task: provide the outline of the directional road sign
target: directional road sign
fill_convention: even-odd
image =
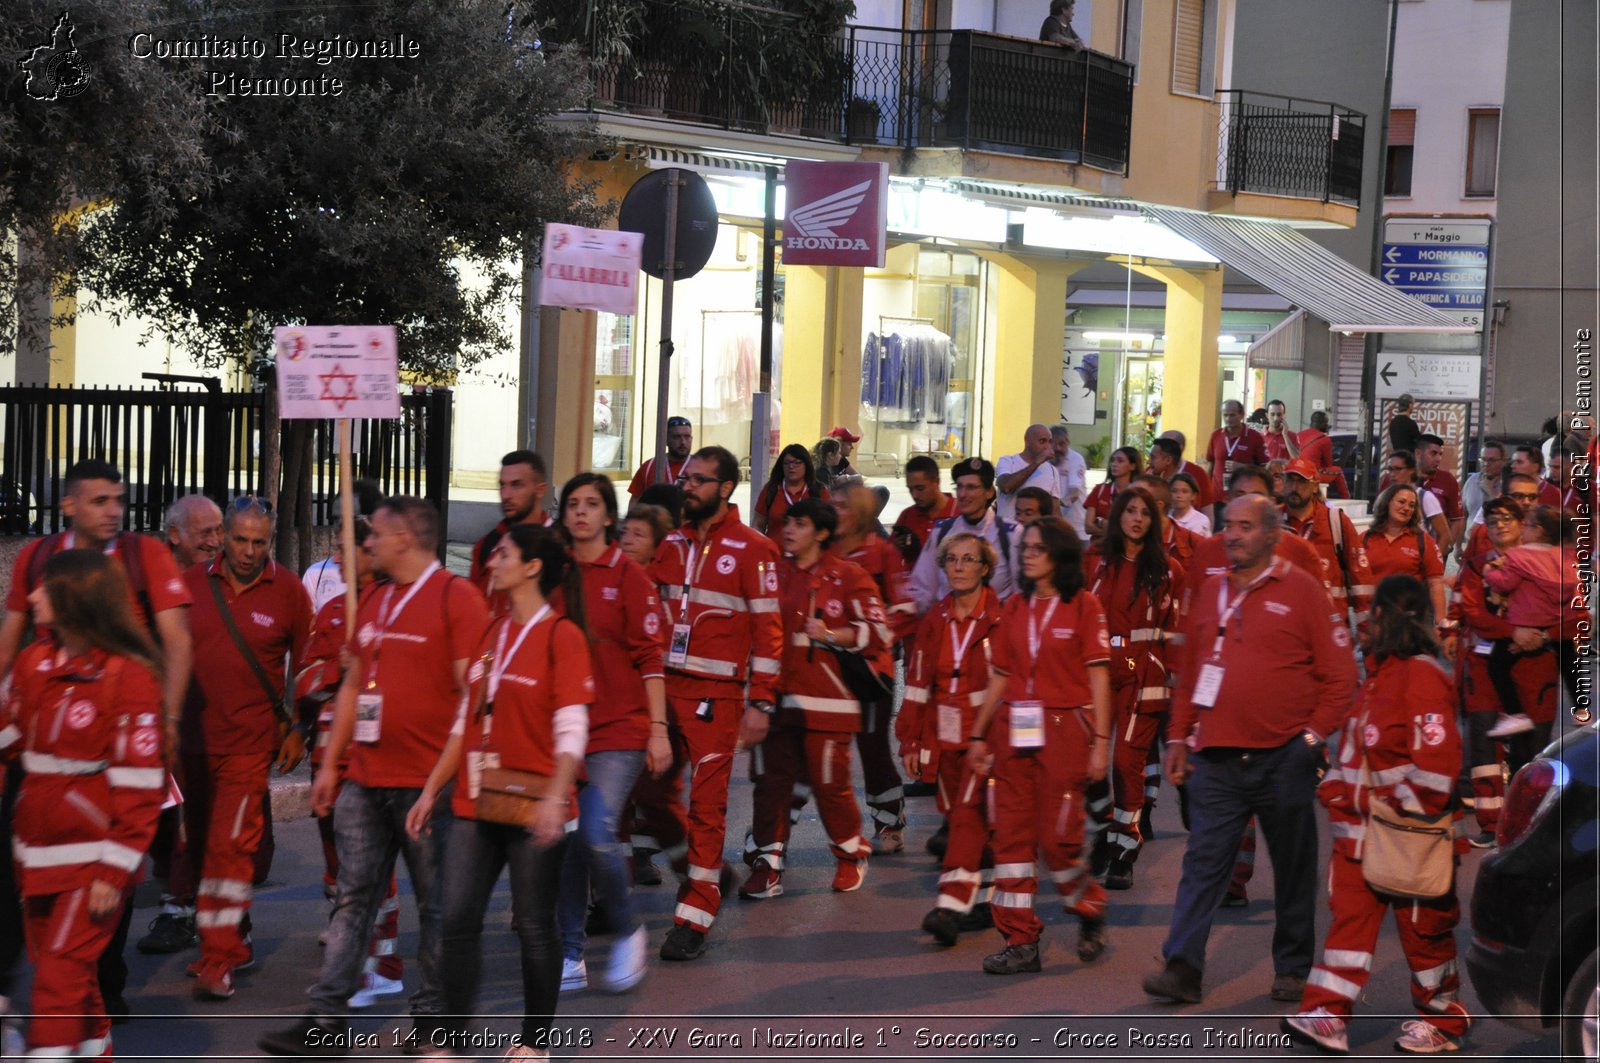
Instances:
[[[1380,279],[1410,296],[1481,330],[1485,320],[1485,302],[1488,283],[1491,220],[1466,218],[1439,220],[1431,218],[1393,217],[1386,220],[1383,260],[1379,273]]]
[[[1381,398],[1395,398],[1408,393],[1419,399],[1478,401],[1482,358],[1479,354],[1450,354],[1394,352],[1384,351],[1377,356],[1377,376],[1376,397]]]

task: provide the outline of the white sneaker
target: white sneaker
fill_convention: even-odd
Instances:
[[[1461,1047],[1459,1041],[1446,1034],[1437,1027],[1424,1020],[1414,1020],[1403,1023],[1402,1027],[1403,1033],[1394,1043],[1396,1049],[1402,1052],[1413,1054],[1435,1054],[1456,1051]]]
[[[631,934],[616,941],[611,952],[606,972],[606,989],[612,993],[624,993],[636,987],[643,979],[646,973],[647,934],[642,924]]]
[[[369,971],[364,974],[362,987],[349,1000],[348,1004],[353,1009],[363,1009],[372,1005],[381,997],[404,993],[405,987],[402,981],[388,978],[374,971]]]
[[[1281,1028],[1296,1041],[1310,1044],[1324,1051],[1341,1054],[1349,1053],[1346,1020],[1320,1007],[1310,1010],[1291,1014],[1281,1020]]]
[[[1493,727],[1486,732],[1488,737],[1497,738],[1507,737],[1533,730],[1535,725],[1525,713],[1506,714],[1502,713],[1497,716],[1497,720]]]
[[[0,1058],[19,1059],[23,1058],[26,1052],[26,1045],[22,1030],[12,1019],[12,1010],[9,998],[0,995]]]
[[[585,959],[564,958],[563,962],[560,992],[566,992],[584,989],[588,984]]]

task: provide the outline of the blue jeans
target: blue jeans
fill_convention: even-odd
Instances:
[[[377,913],[385,895],[396,854],[404,857],[419,912],[420,932],[418,963],[422,985],[409,1001],[412,1016],[436,1014],[443,1006],[439,975],[439,926],[438,881],[443,845],[451,823],[450,801],[453,788],[447,786],[436,803],[429,829],[415,841],[406,833],[405,818],[421,792],[419,788],[369,788],[347,780],[339,793],[334,812],[335,844],[340,864],[337,879],[337,889],[319,981],[308,991],[314,1016],[334,1017],[348,1014],[348,1000],[359,988]]]
[[[524,991],[523,1044],[541,1047],[555,1017],[561,977],[561,957],[556,930],[555,908],[563,858],[568,847],[567,836],[548,848],[537,847],[531,834],[522,828],[458,818],[451,826],[449,857],[442,879],[443,909],[441,962],[444,1010],[434,1020],[433,1046],[456,1046],[475,1008],[481,976],[483,919],[502,868],[509,867],[513,928],[520,940]]]
[[[1318,895],[1315,799],[1317,756],[1299,736],[1276,749],[1207,749],[1191,754],[1187,786],[1191,823],[1169,935],[1161,950],[1165,959],[1181,959],[1197,970],[1204,968],[1206,946],[1212,923],[1231,879],[1240,838],[1251,815],[1256,816],[1265,838],[1274,871],[1274,904],[1276,920],[1272,946],[1275,974],[1308,976],[1315,950],[1315,903]]]
[[[582,959],[586,943],[586,922],[591,880],[597,890],[599,902],[619,937],[632,933],[639,924],[631,902],[630,845],[619,840],[618,817],[643,767],[646,754],[641,750],[608,750],[588,754],[585,760],[587,783],[579,793],[579,822],[576,839],[569,847],[563,865],[558,906],[559,923],[565,958]]]

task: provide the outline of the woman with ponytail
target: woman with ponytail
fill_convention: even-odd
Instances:
[[[431,1048],[465,1048],[467,1017],[474,1013],[482,963],[481,940],[485,912],[502,868],[509,867],[514,928],[520,939],[525,1001],[521,1045],[505,1058],[545,1059],[559,992],[561,957],[556,919],[556,901],[566,847],[564,825],[575,813],[575,783],[588,738],[588,713],[594,690],[579,571],[558,534],[546,526],[514,525],[495,547],[488,562],[493,587],[510,601],[509,611],[492,622],[468,671],[469,689],[452,733],[406,821],[414,838],[425,829],[440,793],[453,781],[451,833],[441,882],[443,1014],[434,1017]],[[525,817],[515,824],[503,821],[507,794],[527,794]],[[559,592],[566,604],[565,616],[556,613],[549,600]]]
[[[123,569],[97,550],[60,551],[45,563],[42,582],[28,596],[37,626],[51,633],[23,650],[14,667],[9,694],[0,713],[0,762],[20,756],[24,773],[13,821],[14,852],[27,948],[34,967],[32,1019],[27,1032],[28,1058],[111,1059],[110,1023],[99,987],[96,964],[113,936],[140,863],[153,838],[167,779],[162,760],[161,679],[157,655],[134,615]]]
[[[1390,575],[1377,584],[1366,645],[1369,676],[1339,741],[1339,761],[1318,787],[1318,798],[1328,810],[1333,845],[1328,878],[1331,918],[1321,960],[1307,978],[1300,1011],[1282,1019],[1283,1029],[1295,1040],[1337,1053],[1348,1052],[1347,1023],[1373,969],[1373,956],[1385,912],[1392,907],[1401,947],[1412,973],[1411,996],[1419,1018],[1405,1022],[1394,1047],[1410,1054],[1432,1054],[1457,1050],[1471,1020],[1460,1000],[1454,932],[1461,916],[1454,883],[1444,895],[1432,898],[1402,897],[1379,892],[1364,879],[1361,852],[1375,802],[1413,816],[1462,818],[1454,789],[1462,758],[1456,719],[1456,693],[1436,640],[1431,591],[1411,575]],[[1456,837],[1457,862],[1466,847],[1466,838]]]

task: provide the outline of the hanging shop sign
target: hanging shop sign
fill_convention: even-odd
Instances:
[[[603,311],[619,315],[633,315],[637,310],[638,284],[644,238],[637,232],[593,229],[560,223],[550,223],[546,225],[541,271],[540,305]]]
[[[786,265],[861,266],[882,268],[885,262],[887,243],[888,194],[888,164],[880,163],[790,161],[785,168],[786,209],[783,224],[783,258]]]

